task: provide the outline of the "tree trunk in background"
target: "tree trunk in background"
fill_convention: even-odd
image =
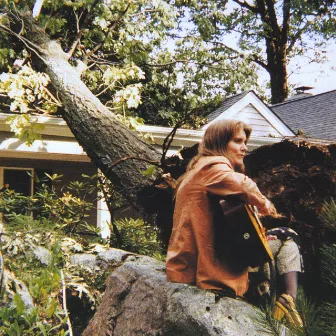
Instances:
[[[33,44],[37,54],[35,68],[41,67],[50,77],[53,86],[64,108],[63,117],[69,127],[79,143],[93,162],[112,182],[125,198],[140,211],[148,212],[148,205],[153,202],[153,196],[157,191],[153,186],[153,182],[159,175],[159,170],[150,178],[144,177],[142,173],[151,164],[143,160],[160,162],[160,156],[153,147],[144,142],[139,136],[130,130],[113,115],[86,86],[81,80],[75,68],[68,63],[68,55],[64,52],[57,41],[50,40],[43,30],[36,26],[29,16],[24,16],[24,20],[26,35]],[[121,159],[127,157],[140,157],[145,160],[131,159],[123,160],[116,164]]]
[[[283,102],[288,96],[288,85],[287,66],[286,61],[287,57],[286,52],[286,45],[281,43],[280,41],[276,41],[273,39],[267,39],[266,42],[267,46],[267,50],[268,70],[270,76],[271,92],[271,104],[277,104]]]

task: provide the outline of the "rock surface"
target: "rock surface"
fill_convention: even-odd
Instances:
[[[195,287],[181,284],[169,283],[166,280],[164,263],[158,261],[151,258],[135,255],[128,255],[107,279],[105,292],[101,303],[92,319],[83,334],[85,336],[113,335],[117,336],[150,335],[192,336],[221,335],[239,336],[248,335],[266,335],[261,329],[257,322],[258,318],[257,310],[252,306],[238,299],[224,298],[220,299],[212,292],[200,290]]]

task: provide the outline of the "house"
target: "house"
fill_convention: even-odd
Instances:
[[[97,169],[92,163],[76,140],[64,121],[61,118],[38,116],[38,123],[44,125],[44,129],[41,131],[42,139],[34,142],[32,146],[28,146],[25,142],[15,138],[6,121],[9,115],[5,113],[0,113],[0,187],[9,184],[10,188],[27,196],[32,195],[35,187],[34,178],[35,175],[42,177],[45,173],[63,175],[61,181],[53,184],[56,190],[60,190],[62,186],[67,184],[71,181],[81,180],[81,174],[93,175],[97,173]],[[88,221],[92,224],[96,224],[106,230],[105,220],[109,220],[108,212],[103,202],[98,199],[96,206],[97,209],[92,210]]]
[[[254,91],[248,91],[225,99],[221,106],[208,115],[209,123],[198,130],[178,129],[171,147],[167,154],[170,155],[177,152],[182,147],[190,147],[199,142],[205,130],[210,123],[223,118],[237,118],[243,120],[252,126],[253,130],[248,146],[251,151],[260,146],[279,142],[285,138],[296,138],[298,133],[310,137],[309,141],[326,142],[334,142],[336,133],[336,90],[314,96],[305,94],[296,96],[283,103],[271,106],[265,104]],[[93,175],[98,171],[76,140],[64,121],[60,118],[42,116],[38,117],[38,123],[43,124],[42,139],[36,141],[30,147],[13,136],[6,121],[8,114],[0,113],[0,187],[7,183],[14,189],[26,195],[32,195],[34,188],[34,182],[31,176],[42,175],[45,171],[49,174],[61,174],[63,183],[80,179],[82,174]],[[109,232],[106,222],[110,218],[106,205],[102,200],[97,200],[96,208],[90,215],[89,221],[102,229],[102,235],[107,236]],[[159,151],[164,140],[172,129],[167,127],[143,125],[138,127],[138,131],[151,134]],[[57,183],[54,188],[62,188]]]
[[[178,129],[175,136],[174,141],[168,154],[173,154],[181,147],[189,147],[199,142],[206,128],[213,122],[220,119],[229,119],[233,118],[243,120],[252,126],[253,130],[248,146],[250,151],[263,145],[272,144],[280,141],[286,137],[295,137],[295,134],[252,90],[228,98],[214,111],[207,115],[208,123],[198,130]],[[138,131],[151,133],[157,145],[161,145],[169,132],[171,131],[171,128],[165,127],[144,125],[138,127]]]
[[[301,134],[308,138],[319,140],[322,142],[332,142],[336,141],[336,90],[335,90],[314,95],[307,93],[299,94],[290,98],[282,103],[271,106],[271,110],[292,130],[297,134]]]

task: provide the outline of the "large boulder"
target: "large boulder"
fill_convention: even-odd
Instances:
[[[117,336],[138,335],[188,335],[192,336],[221,335],[239,336],[246,335],[267,335],[261,329],[261,324],[257,322],[260,316],[256,308],[239,299],[221,298],[209,291],[201,290],[193,286],[166,282],[164,263],[147,257],[135,255],[127,255],[113,271],[107,280],[105,292],[100,305],[83,334],[85,336],[113,335]]]

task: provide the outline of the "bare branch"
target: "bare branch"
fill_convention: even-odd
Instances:
[[[108,32],[110,32],[114,30],[117,25],[118,24],[120,23],[123,17],[124,17],[128,10],[130,6],[130,4],[128,4],[125,10],[120,14],[118,19],[110,24],[107,28],[108,28]],[[103,42],[99,42],[101,43],[97,44],[95,48],[87,54],[86,53],[86,58],[90,57],[93,54],[100,49],[103,44]],[[108,33],[104,34],[107,35],[107,34]]]
[[[165,158],[168,151],[173,141],[175,135],[178,129],[179,128],[184,124],[187,122],[191,115],[195,114],[195,110],[192,110],[184,116],[181,120],[177,122],[171,131],[166,137],[163,142],[162,147],[162,151],[163,151],[161,159],[161,166],[164,167],[165,167]]]
[[[66,299],[66,285],[63,270],[61,269],[60,271],[62,287],[62,292],[63,310],[66,317],[66,322],[68,326],[68,331],[70,336],[73,336],[73,332],[71,323],[67,308]]]
[[[79,31],[79,21],[77,16],[76,14],[77,22],[77,30],[78,34],[71,46],[69,51],[68,53],[68,57],[71,58],[76,49],[78,45],[83,34],[84,29],[92,13],[92,11],[98,3],[101,0],[95,0],[95,1],[91,6],[91,11],[89,10],[87,10],[85,17],[84,16],[83,21],[81,29]]]
[[[41,55],[42,49],[37,45],[33,43],[32,42],[21,35],[16,33],[11,29],[4,25],[0,24],[0,28],[4,30],[11,35],[12,35],[21,41],[26,47],[28,49],[34,52],[42,61],[46,62],[46,61]]]
[[[84,29],[80,29],[79,26],[79,20],[78,16],[74,10],[74,14],[76,18],[77,33],[78,33],[77,37],[73,43],[72,44],[67,54],[68,54],[69,59],[71,58],[75,51],[79,43],[84,31]]]

